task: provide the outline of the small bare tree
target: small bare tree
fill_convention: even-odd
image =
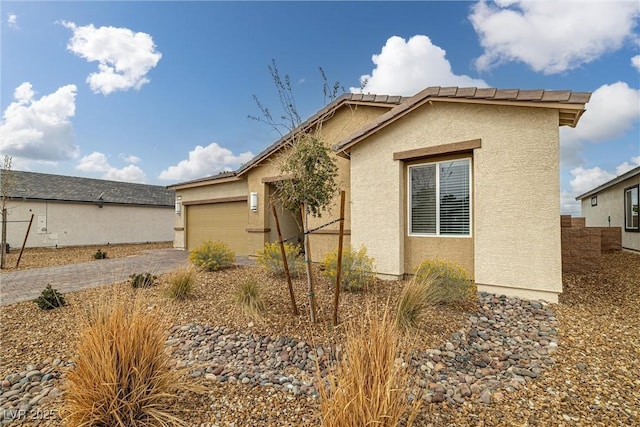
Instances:
[[[280,174],[289,178],[275,183],[275,196],[285,209],[295,214],[301,211],[303,220],[305,265],[307,274],[311,322],[316,323],[316,314],[313,275],[310,267],[311,255],[309,236],[308,216],[320,217],[324,211],[328,210],[338,190],[337,176],[338,168],[328,145],[321,137],[322,122],[303,129],[301,117],[297,109],[289,75],[281,76],[274,59],[268,68],[277,91],[283,114],[276,120],[269,109],[254,95],[254,99],[263,117],[248,116],[252,119],[268,124],[285,139],[290,149],[280,167]],[[325,102],[334,100],[341,87],[337,82],[329,86],[324,70],[320,67],[320,72],[323,79],[323,91]]]

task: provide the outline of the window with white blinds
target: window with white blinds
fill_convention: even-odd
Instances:
[[[409,167],[409,233],[416,235],[434,235],[469,236],[471,231],[470,194],[470,159],[457,160],[438,162]]]

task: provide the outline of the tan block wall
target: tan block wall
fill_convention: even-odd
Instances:
[[[571,217],[571,227],[584,227],[586,226],[584,217]]]
[[[598,227],[601,233],[601,252],[611,252],[620,251],[622,248],[622,229],[618,227]]]
[[[405,273],[405,255],[406,205],[402,202],[406,189],[402,185],[406,168],[403,162],[392,160],[394,152],[477,139],[482,139],[482,148],[475,150],[473,158],[473,211],[474,265],[475,277],[480,289],[492,289],[508,295],[531,295],[554,302],[562,289],[561,274],[559,171],[558,112],[553,110],[521,107],[508,107],[435,102],[422,107],[355,146],[351,152],[352,232],[351,238],[354,245],[365,244],[376,261],[378,271],[395,277]],[[430,245],[431,237],[423,237],[426,245]]]
[[[561,230],[562,236],[562,272],[575,272],[591,270],[600,268],[601,260],[601,231],[597,228],[580,227],[570,228],[566,227]]]
[[[568,227],[572,227],[572,219],[571,215],[561,215],[561,228]]]
[[[198,201],[233,197],[248,196],[247,187],[247,181],[243,179],[234,181],[227,182],[179,190],[176,191],[176,196],[181,196],[183,204],[194,201]],[[185,249],[186,241],[185,229],[186,223],[186,212],[183,206],[181,214],[173,214],[174,233],[173,242],[174,248]]]

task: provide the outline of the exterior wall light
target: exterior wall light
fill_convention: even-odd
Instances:
[[[177,197],[176,195],[175,206],[175,211],[176,215],[180,215],[181,214],[181,210],[182,202],[181,204],[182,196],[178,195]]]
[[[256,192],[251,192],[250,195],[250,210],[253,212],[257,212],[258,210],[258,193]]]

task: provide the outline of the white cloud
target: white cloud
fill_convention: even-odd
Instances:
[[[180,161],[177,165],[171,166],[160,173],[159,178],[163,180],[175,180],[173,181],[194,179],[208,176],[212,176],[220,172],[237,168],[240,165],[247,162],[253,158],[254,154],[250,152],[242,153],[236,156],[228,149],[220,146],[216,143],[212,143],[205,147],[199,145],[189,152],[188,159]]]
[[[639,72],[640,72],[640,55],[637,55],[631,58],[631,63],[634,68]]]
[[[631,159],[631,163],[627,161],[624,162],[616,167],[616,173],[618,176],[621,175],[638,166],[640,166],[640,156],[636,156],[638,157],[632,157]]]
[[[36,99],[31,83],[25,82],[16,88],[14,92],[15,101],[9,104],[3,114],[0,130],[2,137],[0,141],[0,153],[31,160],[48,161],[56,161],[74,159],[79,155],[79,149],[74,143],[72,124],[70,120],[75,114],[75,100],[77,89],[75,85],[68,85],[58,88],[55,92]]]
[[[145,183],[146,181],[146,174],[137,166],[131,164],[119,169],[110,164],[106,155],[99,152],[92,152],[92,153],[83,157],[76,166],[76,169],[86,172],[95,173],[93,172],[102,173],[101,178],[110,180],[130,182]],[[139,161],[139,158],[132,156],[138,161]]]
[[[581,207],[580,202],[575,200],[575,195],[568,191],[564,190],[565,191],[561,191],[560,203],[561,207],[561,214],[566,215],[579,216],[581,213]]]
[[[624,82],[618,82],[608,85],[603,85],[593,92],[584,114],[576,128],[562,127],[560,131],[561,151],[561,164],[566,167],[574,167],[582,164],[581,151],[585,142],[600,143],[624,135],[640,119],[640,90],[631,88]]]
[[[85,26],[78,26],[72,22],[63,21],[61,24],[73,31],[73,35],[69,41],[67,49],[82,58],[90,62],[98,62],[98,72],[91,73],[87,78],[87,82],[95,93],[102,93],[106,95],[118,90],[125,91],[133,88],[138,89],[150,81],[147,77],[147,73],[154,68],[162,57],[161,53],[157,51],[151,35],[141,32],[135,33],[127,28],[105,27],[95,28],[92,24]]]
[[[632,36],[640,10],[636,1],[552,1],[498,0],[491,2],[480,0],[472,9],[469,18],[480,39],[484,52],[476,61],[477,69],[485,70],[505,62],[518,61],[525,63],[535,71],[547,74],[560,73],[593,61],[606,53],[618,50]]]
[[[576,197],[594,189],[620,175],[640,165],[640,156],[632,157],[630,162],[626,161],[618,165],[615,169],[615,173],[604,170],[599,167],[588,168],[578,167],[574,168],[570,172],[573,177],[570,182],[571,191],[561,191],[561,211],[563,214],[580,215],[580,202],[575,200]]]
[[[8,13],[7,16],[7,23],[10,28],[17,29],[19,28],[17,21],[17,15],[14,13]]]
[[[131,164],[135,164],[139,163],[141,159],[138,157],[134,155],[130,155],[120,154],[120,158],[127,163]]]
[[[604,170],[599,167],[595,167],[587,169],[580,167],[578,167],[571,170],[571,174],[574,178],[570,182],[571,189],[573,190],[574,196],[584,193],[616,177],[616,174],[611,173]]]
[[[395,36],[389,38],[380,53],[372,56],[372,61],[376,65],[370,75],[364,75],[360,77],[361,88],[350,88],[351,92],[357,92],[381,94],[410,96],[429,86],[458,86],[465,87],[469,86],[484,87],[489,86],[483,80],[475,79],[465,75],[457,75],[452,71],[450,63],[446,57],[446,51],[432,43],[429,37],[422,35],[415,35],[407,41],[401,37]]]

